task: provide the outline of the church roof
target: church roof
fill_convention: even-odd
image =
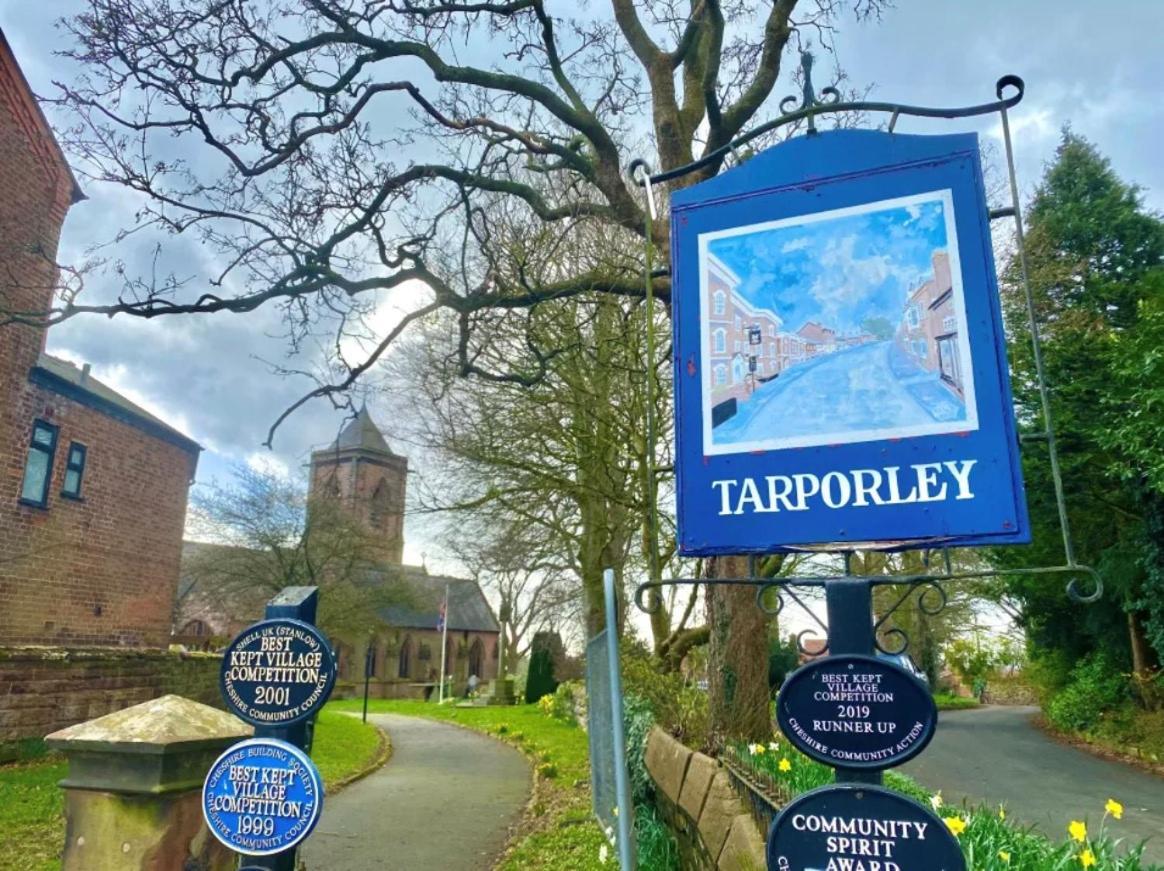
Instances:
[[[353,420],[348,423],[340,433],[337,439],[328,449],[330,451],[361,450],[392,455],[392,451],[364,405]]]
[[[402,580],[411,592],[412,600],[409,604],[389,605],[378,610],[383,621],[394,627],[421,629],[437,629],[439,608],[447,587],[449,596],[448,617],[449,631],[467,631],[500,632],[500,627],[478,584],[472,580],[430,575],[421,567],[404,565],[376,571],[387,582],[396,579]]]

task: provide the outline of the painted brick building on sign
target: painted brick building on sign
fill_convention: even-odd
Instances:
[[[926,370],[939,373],[941,381],[958,395],[962,395],[964,374],[959,347],[958,319],[955,307],[949,258],[948,252],[935,252],[932,258],[933,275],[911,293],[903,309],[901,320],[896,332],[896,339],[900,347],[909,354]]]
[[[45,353],[46,331],[31,325],[11,324],[0,328],[0,566],[0,644],[162,647],[168,643],[189,483],[193,478],[200,449],[198,444],[91,376],[90,371]],[[56,252],[62,224],[70,207],[84,198],[6,40],[0,32],[0,308],[13,312],[44,312],[52,302],[57,277]]]

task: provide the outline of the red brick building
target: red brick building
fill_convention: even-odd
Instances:
[[[909,354],[925,369],[938,372],[941,380],[955,393],[961,397],[964,389],[964,372],[959,347],[958,319],[954,301],[949,256],[945,251],[937,251],[932,256],[933,276],[923,283],[911,293],[904,307],[901,320],[897,329],[896,340],[905,352]]]
[[[0,330],[0,644],[31,644],[165,646],[170,633],[189,482],[193,479],[200,446],[79,368],[45,353],[45,330],[25,324],[9,322]],[[55,261],[61,226],[70,207],[84,197],[4,38],[0,32],[0,325],[14,313],[44,312],[51,304],[57,277]]]

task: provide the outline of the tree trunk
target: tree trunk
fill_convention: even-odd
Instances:
[[[757,605],[754,587],[748,586],[709,586],[706,595],[709,636],[709,748],[717,753],[731,740],[768,741],[772,734],[767,676],[767,615]],[[747,573],[747,559],[741,556],[714,557],[708,561],[708,577],[744,577]]]
[[[1158,657],[1148,641],[1144,624],[1144,613],[1139,611],[1129,611],[1127,615],[1132,662],[1132,670],[1134,675],[1139,676],[1146,675],[1159,666]]]

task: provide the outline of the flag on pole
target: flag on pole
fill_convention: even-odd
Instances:
[[[446,590],[446,596],[439,607],[438,614],[437,631],[443,632],[446,627],[446,620],[448,600],[448,594]]]

